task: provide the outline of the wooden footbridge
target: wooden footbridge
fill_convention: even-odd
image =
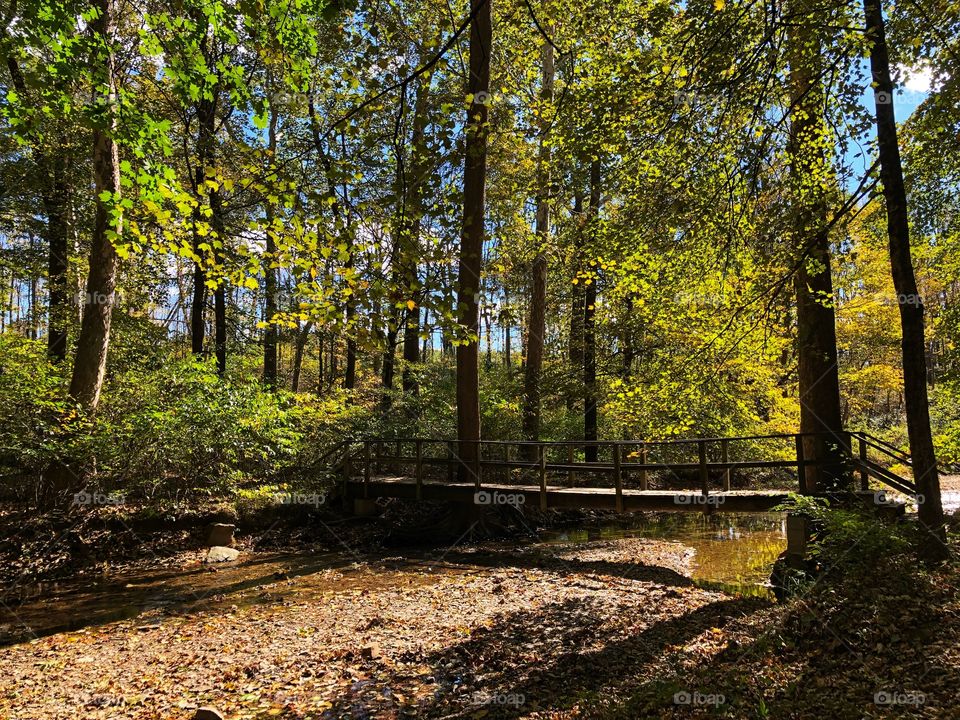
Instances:
[[[890,444],[863,432],[845,432],[841,434],[805,433],[645,441],[581,441],[547,442],[482,440],[466,445],[459,441],[416,438],[372,438],[343,441],[330,452],[340,454],[335,466],[342,473],[345,498],[398,498],[546,508],[602,508],[625,512],[644,510],[757,512],[769,510],[785,501],[790,491],[817,495],[818,481],[827,470],[816,458],[831,457],[829,472],[853,477],[858,492],[873,495],[870,486],[891,488],[906,495],[916,495],[916,485],[900,473],[910,470],[910,457]]]

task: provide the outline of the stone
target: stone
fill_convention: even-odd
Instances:
[[[193,720],[224,720],[224,715],[214,708],[210,707],[204,707],[197,709],[193,717]]]
[[[205,559],[206,563],[226,562],[236,560],[241,553],[237,550],[232,548],[220,546],[214,546],[209,549]]]
[[[233,537],[236,527],[235,525],[223,523],[214,523],[209,526],[207,542],[207,547],[223,546],[227,547],[233,545]]]

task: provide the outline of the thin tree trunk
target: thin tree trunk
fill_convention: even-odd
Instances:
[[[43,202],[47,216],[48,252],[48,274],[47,279],[49,303],[48,318],[48,355],[56,361],[62,361],[66,359],[68,345],[67,322],[69,307],[67,284],[69,230],[70,222],[69,205],[70,187],[66,176],[68,171],[66,158],[59,158],[54,161],[55,167],[49,190],[44,194]]]
[[[264,267],[264,320],[266,324],[264,336],[263,378],[266,385],[276,388],[277,380],[277,353],[278,329],[272,320],[278,311],[277,292],[276,246],[274,226],[275,216],[273,205],[268,198],[265,206],[266,232]],[[271,176],[276,159],[278,114],[276,108],[271,105],[268,129],[268,161],[271,171],[267,176]]]
[[[597,298],[597,277],[585,279],[583,332],[584,340],[583,357],[584,401],[584,440],[589,442],[598,440],[598,431],[596,373],[596,350],[595,309]],[[590,207],[589,220],[595,243],[599,225],[601,169],[599,159],[594,159],[591,164],[590,173]],[[587,462],[596,462],[598,458],[598,449],[596,445],[586,445],[585,450],[585,458]]]
[[[800,406],[800,431],[805,434],[803,441],[805,458],[809,463],[802,487],[809,493],[844,484],[842,454],[847,442],[843,433],[839,386],[838,364],[829,234],[827,223],[829,211],[825,188],[833,178],[825,152],[824,94],[818,76],[820,53],[815,18],[806,7],[805,0],[795,0],[794,7],[799,19],[790,29],[790,76],[791,102],[790,147],[791,179],[794,207],[794,248],[797,260],[797,269],[794,280],[797,299],[798,390]]]
[[[54,360],[60,362],[66,360],[68,341],[66,328],[69,303],[67,288],[68,246],[71,225],[70,206],[71,189],[68,181],[69,169],[67,143],[61,134],[58,151],[62,154],[58,157],[51,157],[40,146],[39,141],[32,149],[36,165],[43,179],[42,202],[47,219],[46,228],[46,239],[48,246],[48,272],[47,276],[48,298],[48,327],[47,334],[48,355]],[[5,59],[13,87],[24,100],[29,97],[27,84],[17,59],[11,55]]]
[[[463,224],[459,262],[457,305],[458,324],[469,335],[456,346],[456,378],[457,424],[461,465],[459,470],[460,480],[473,479],[472,471],[479,459],[480,421],[478,361],[479,298],[483,245],[485,234],[485,190],[487,153],[490,58],[492,47],[491,0],[471,0],[472,19],[469,47],[469,72],[468,91],[472,99],[466,123]]]
[[[918,290],[911,256],[908,211],[893,102],[893,92],[882,10],[877,0],[864,0],[867,35],[873,42],[870,57],[874,85],[880,170],[887,215],[888,245],[894,286],[897,293],[902,335],[902,359],[904,379],[904,397],[914,479],[919,494],[918,509],[919,520],[926,530],[921,547],[922,554],[929,560],[942,560],[948,557],[937,460],[930,424],[925,352],[924,304]]]
[[[305,348],[308,341],[313,324],[313,321],[308,321],[299,330],[296,338],[294,355],[291,373],[291,389],[294,393],[298,392],[299,388],[302,365]],[[322,358],[319,369],[322,375]]]
[[[544,110],[553,104],[555,67],[553,46],[548,42],[544,42],[541,51],[542,66],[541,93],[542,106],[539,115],[540,144],[536,182],[537,189],[536,210],[536,233],[537,251],[531,270],[531,295],[528,324],[525,375],[525,389],[522,424],[524,439],[539,441],[541,417],[541,378],[544,350],[547,278],[547,251],[550,217],[551,150],[546,134],[549,129],[548,115]]]
[[[574,278],[576,282],[572,283],[571,300],[570,332],[568,354],[571,367],[580,371],[584,366],[584,339],[585,299],[583,279],[578,277],[582,267],[581,249],[578,243],[574,250]],[[574,218],[579,227],[578,239],[582,238],[583,224],[583,194],[578,191],[574,199]],[[576,401],[583,393],[574,391],[574,385],[572,381],[567,396],[567,409],[572,412],[576,406]]]

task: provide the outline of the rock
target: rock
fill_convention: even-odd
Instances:
[[[209,549],[204,562],[209,563],[226,562],[236,560],[241,553],[237,550],[232,548],[220,546],[214,546]]]
[[[233,537],[236,527],[235,525],[223,523],[214,523],[209,526],[207,542],[207,547],[226,546],[231,546],[233,543]]]
[[[217,709],[210,707],[203,707],[198,709],[197,709],[193,717],[193,720],[224,720],[224,715],[220,713]]]

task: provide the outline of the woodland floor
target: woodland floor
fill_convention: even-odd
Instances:
[[[189,719],[198,706],[214,706],[228,718],[656,718],[660,717],[803,718],[960,717],[960,575],[954,565],[935,573],[903,574],[904,568],[877,567],[869,580],[826,576],[798,599],[784,605],[700,589],[686,576],[691,551],[678,543],[641,539],[602,541],[586,545],[495,543],[395,555],[350,552],[353,537],[344,531],[341,553],[246,552],[242,561],[211,569],[200,565],[200,551],[181,549],[153,562],[140,562],[88,592],[53,586],[46,601],[18,607],[13,619],[30,633],[0,649],[0,718],[23,720],[142,718]]]

